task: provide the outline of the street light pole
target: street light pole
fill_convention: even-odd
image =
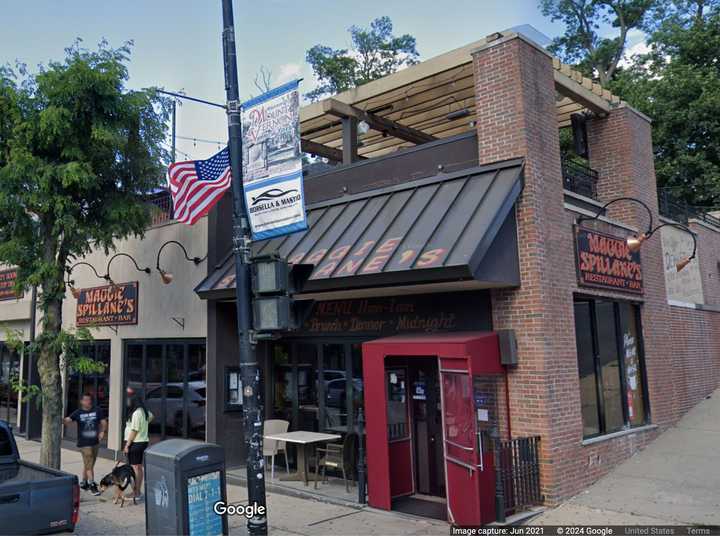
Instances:
[[[251,535],[267,535],[267,525],[264,474],[264,460],[262,454],[263,417],[262,413],[260,371],[256,358],[255,345],[251,337],[252,320],[251,315],[250,258],[250,228],[243,195],[242,174],[242,134],[232,0],[222,0],[224,70],[226,91],[230,158],[232,177],[233,223],[233,243],[236,277],[236,301],[239,347],[239,360],[243,389],[243,420],[247,476],[248,502],[262,507],[262,514],[257,513],[258,508],[252,508],[256,513],[248,521],[248,530]]]

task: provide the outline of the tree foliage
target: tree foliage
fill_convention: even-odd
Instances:
[[[540,8],[543,15],[554,21],[561,21],[565,28],[563,35],[554,39],[549,50],[568,63],[574,64],[586,75],[597,79],[602,85],[606,85],[614,76],[625,52],[628,34],[631,30],[643,28],[650,12],[657,6],[658,0],[540,0]],[[609,37],[602,34],[605,26],[613,28],[615,35]]]
[[[311,66],[320,84],[316,89],[308,93],[309,98],[316,100],[326,95],[336,94],[390,74],[403,67],[418,63],[419,54],[416,49],[416,39],[408,34],[397,36],[393,35],[393,25],[390,17],[384,16],[371,21],[369,29],[353,26],[349,30],[352,42],[352,49],[336,49],[323,45],[316,45],[307,51],[306,59]]]
[[[611,85],[612,90],[629,103],[653,119],[653,140],[656,159],[656,172],[659,185],[672,188],[690,204],[711,206],[720,204],[720,58],[720,4],[702,2],[683,2],[674,9],[669,5],[669,16],[658,24],[649,38],[650,53],[635,58],[632,67],[623,71]]]
[[[43,445],[41,460],[50,466],[59,467],[60,414],[62,406],[59,372],[61,355],[72,353],[76,338],[62,329],[62,304],[65,294],[64,274],[72,259],[89,253],[92,248],[111,249],[116,239],[142,234],[149,221],[150,210],[144,196],[162,182],[168,154],[163,150],[169,106],[153,89],[131,91],[126,87],[131,43],[115,49],[103,41],[96,50],[88,50],[78,41],[66,51],[64,60],[50,63],[32,74],[22,65],[0,69],[0,262],[18,268],[17,287],[38,286],[42,330],[37,339],[38,366],[43,394]]]

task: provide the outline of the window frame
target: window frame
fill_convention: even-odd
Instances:
[[[573,311],[576,303],[583,302],[588,303],[590,315],[592,350],[592,355],[595,374],[595,393],[597,404],[599,433],[587,435],[583,434],[582,440],[591,439],[644,426],[652,422],[650,407],[647,376],[643,330],[641,318],[642,303],[630,300],[623,300],[612,297],[590,295],[586,294],[573,294]],[[623,333],[620,309],[621,305],[627,305],[635,318],[637,337],[638,364],[640,369],[640,382],[642,389],[642,400],[644,412],[644,419],[638,424],[633,425],[630,420],[627,396],[621,396],[621,402],[623,417],[623,426],[617,430],[607,430],[606,415],[602,373],[599,356],[598,321],[596,306],[598,301],[612,302],[613,306],[616,354],[620,373],[620,381],[625,394],[627,387],[626,365],[624,357],[624,349],[622,337]],[[576,362],[579,368],[578,356],[576,354]]]

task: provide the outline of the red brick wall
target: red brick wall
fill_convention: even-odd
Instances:
[[[642,250],[645,292],[641,298],[619,293],[593,291],[577,287],[573,247],[573,225],[577,214],[564,208],[552,62],[545,52],[519,38],[502,38],[473,53],[480,164],[518,157],[525,157],[525,187],[517,206],[521,288],[492,290],[494,329],[514,328],[518,337],[519,365],[509,371],[510,418],[513,437],[541,434],[541,488],[549,504],[575,494],[652,440],[661,428],[674,422],[678,416],[718,384],[718,373],[706,374],[709,366],[718,367],[719,313],[708,320],[710,313],[688,310],[678,314],[667,305],[660,234],[645,243]],[[576,292],[642,302],[642,321],[652,422],[661,426],[583,446],[579,379],[574,331],[573,296]],[[646,119],[629,108],[620,106],[605,117],[589,121],[590,165],[599,171],[601,201],[625,195],[642,199],[650,208],[657,224],[658,214],[650,125]],[[647,213],[635,203],[619,202],[610,207],[609,216],[632,228],[645,229],[648,223]],[[623,237],[631,231],[597,221],[588,225]],[[677,337],[680,321],[688,339]],[[701,356],[713,356],[701,363]],[[685,379],[674,384],[680,374]]]
[[[720,270],[718,264],[720,261],[720,232],[713,230],[701,223],[695,223],[691,222],[689,226],[692,231],[696,233],[698,244],[697,261],[693,261],[699,263],[705,303],[712,305],[720,305]]]
[[[672,341],[673,365],[674,363],[672,390],[675,417],[679,418],[696,404],[720,385],[720,312],[707,311],[673,306],[671,310],[671,320],[670,329],[673,334]]]
[[[580,405],[574,334],[568,327],[573,325],[572,294],[567,290],[574,273],[570,230],[565,226],[558,131],[555,115],[554,75],[551,58],[544,52],[518,38],[496,42],[474,54],[479,160],[481,164],[516,157],[525,157],[525,186],[517,208],[521,288],[492,291],[494,329],[512,328],[517,331],[520,365],[509,373],[511,425],[513,436],[541,435],[541,481],[543,492],[551,502],[567,495],[574,487],[568,484],[563,459],[565,446],[581,426],[579,409]]]

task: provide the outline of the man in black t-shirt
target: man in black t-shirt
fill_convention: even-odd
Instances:
[[[81,450],[84,467],[80,487],[84,490],[90,490],[93,495],[99,495],[100,492],[94,479],[94,468],[99,448],[99,443],[104,437],[107,426],[107,421],[102,409],[93,405],[92,395],[84,394],[81,399],[80,408],[64,419],[65,424],[77,422],[77,445]]]

